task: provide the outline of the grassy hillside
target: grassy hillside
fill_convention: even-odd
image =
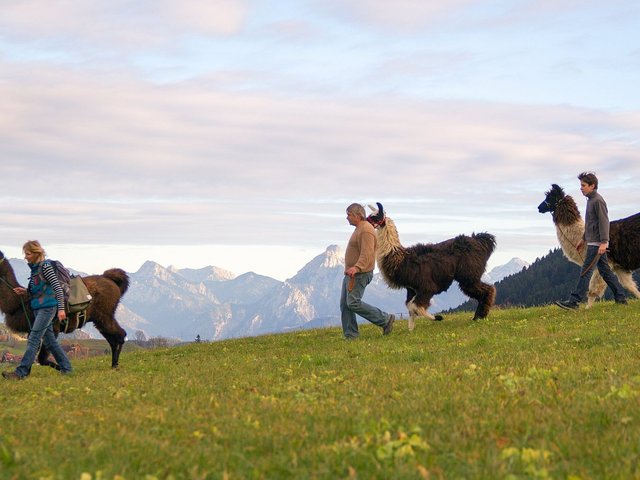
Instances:
[[[413,333],[400,321],[390,337],[382,337],[378,328],[363,325],[359,341],[342,341],[338,328],[200,344],[153,351],[135,351],[122,355],[120,371],[111,371],[108,356],[75,361],[76,374],[64,378],[50,369],[36,366],[29,380],[3,383],[0,399],[0,478],[95,479],[274,479],[573,478],[640,478],[640,301],[623,308],[610,302],[599,303],[591,311],[565,312],[553,307],[495,310],[487,321],[471,322],[469,313],[452,314],[443,322],[421,322]]]

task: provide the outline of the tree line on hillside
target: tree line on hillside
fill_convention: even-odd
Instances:
[[[546,256],[537,259],[530,266],[525,268],[520,272],[507,277],[495,284],[497,291],[495,305],[505,307],[530,307],[550,304],[558,300],[567,299],[576,285],[582,267],[571,262],[564,257],[561,249],[558,248],[550,251]],[[449,311],[471,311],[475,309],[476,302],[472,299]],[[608,288],[604,299],[612,300],[612,295]],[[638,281],[638,271],[633,277]]]

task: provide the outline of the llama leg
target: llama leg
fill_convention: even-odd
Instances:
[[[412,330],[415,328],[415,318],[418,317],[426,318],[439,321],[444,318],[440,315],[433,315],[427,311],[431,301],[432,295],[430,294],[418,294],[406,303],[410,314],[409,325],[409,329]]]
[[[468,296],[478,301],[478,305],[474,315],[473,320],[484,319],[489,313],[489,311],[495,300],[496,290],[494,286],[480,281],[474,284],[459,284],[461,290]]]
[[[479,304],[474,316],[474,320],[486,318],[488,316],[490,309],[494,303],[496,294],[496,290],[493,285],[485,284],[483,283],[481,287],[483,294],[482,301],[479,301]]]
[[[117,368],[119,365],[119,358],[121,351],[123,347],[123,342],[117,341],[115,347],[112,344],[112,368]]]
[[[617,268],[613,268],[614,272],[618,277],[619,280],[623,287],[637,298],[640,298],[640,291],[637,286],[632,276],[632,272]]]
[[[588,295],[586,308],[591,308],[596,300],[603,297],[607,286],[605,282],[596,268],[591,278],[589,285]]]
[[[118,368],[119,357],[126,337],[126,332],[117,322],[114,318],[108,318],[105,322],[103,317],[96,316],[88,319],[88,321],[92,321],[97,330],[99,331],[108,342],[111,348],[112,354],[112,368]]]
[[[41,346],[37,356],[37,360],[40,365],[47,366],[51,367],[57,370],[61,370],[61,367],[56,363],[49,360],[50,353],[43,343]]]
[[[422,317],[427,318],[431,320],[442,320],[442,317],[438,315],[436,317],[427,311],[427,307],[419,305],[413,301],[407,305],[410,313],[413,317]]]
[[[408,323],[408,327],[410,331],[414,330],[416,324],[415,319],[419,314],[417,307],[414,302],[415,297],[416,295],[415,291],[411,289],[407,289],[407,294],[405,304],[407,308],[409,315]]]
[[[412,299],[406,302],[406,306],[409,313],[408,327],[410,331],[414,330],[416,324],[415,320],[420,314],[419,310],[417,306]]]
[[[113,335],[108,335],[110,334],[105,335],[103,334],[108,342],[111,348],[112,356],[112,368],[117,368],[119,365],[119,358],[122,348],[124,342],[120,338]]]

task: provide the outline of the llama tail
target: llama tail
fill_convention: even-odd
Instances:
[[[472,237],[477,240],[482,247],[486,250],[487,257],[491,255],[494,251],[496,247],[496,239],[494,235],[484,232],[476,234],[472,234]]]
[[[113,281],[118,287],[122,296],[127,291],[130,283],[128,274],[123,270],[118,268],[115,268],[104,271],[103,276]]]

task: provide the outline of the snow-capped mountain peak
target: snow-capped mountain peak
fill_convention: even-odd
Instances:
[[[484,276],[492,283],[496,283],[509,276],[520,272],[524,268],[528,267],[529,263],[524,260],[520,258],[514,257],[510,261],[503,265],[495,267],[489,272]]]

